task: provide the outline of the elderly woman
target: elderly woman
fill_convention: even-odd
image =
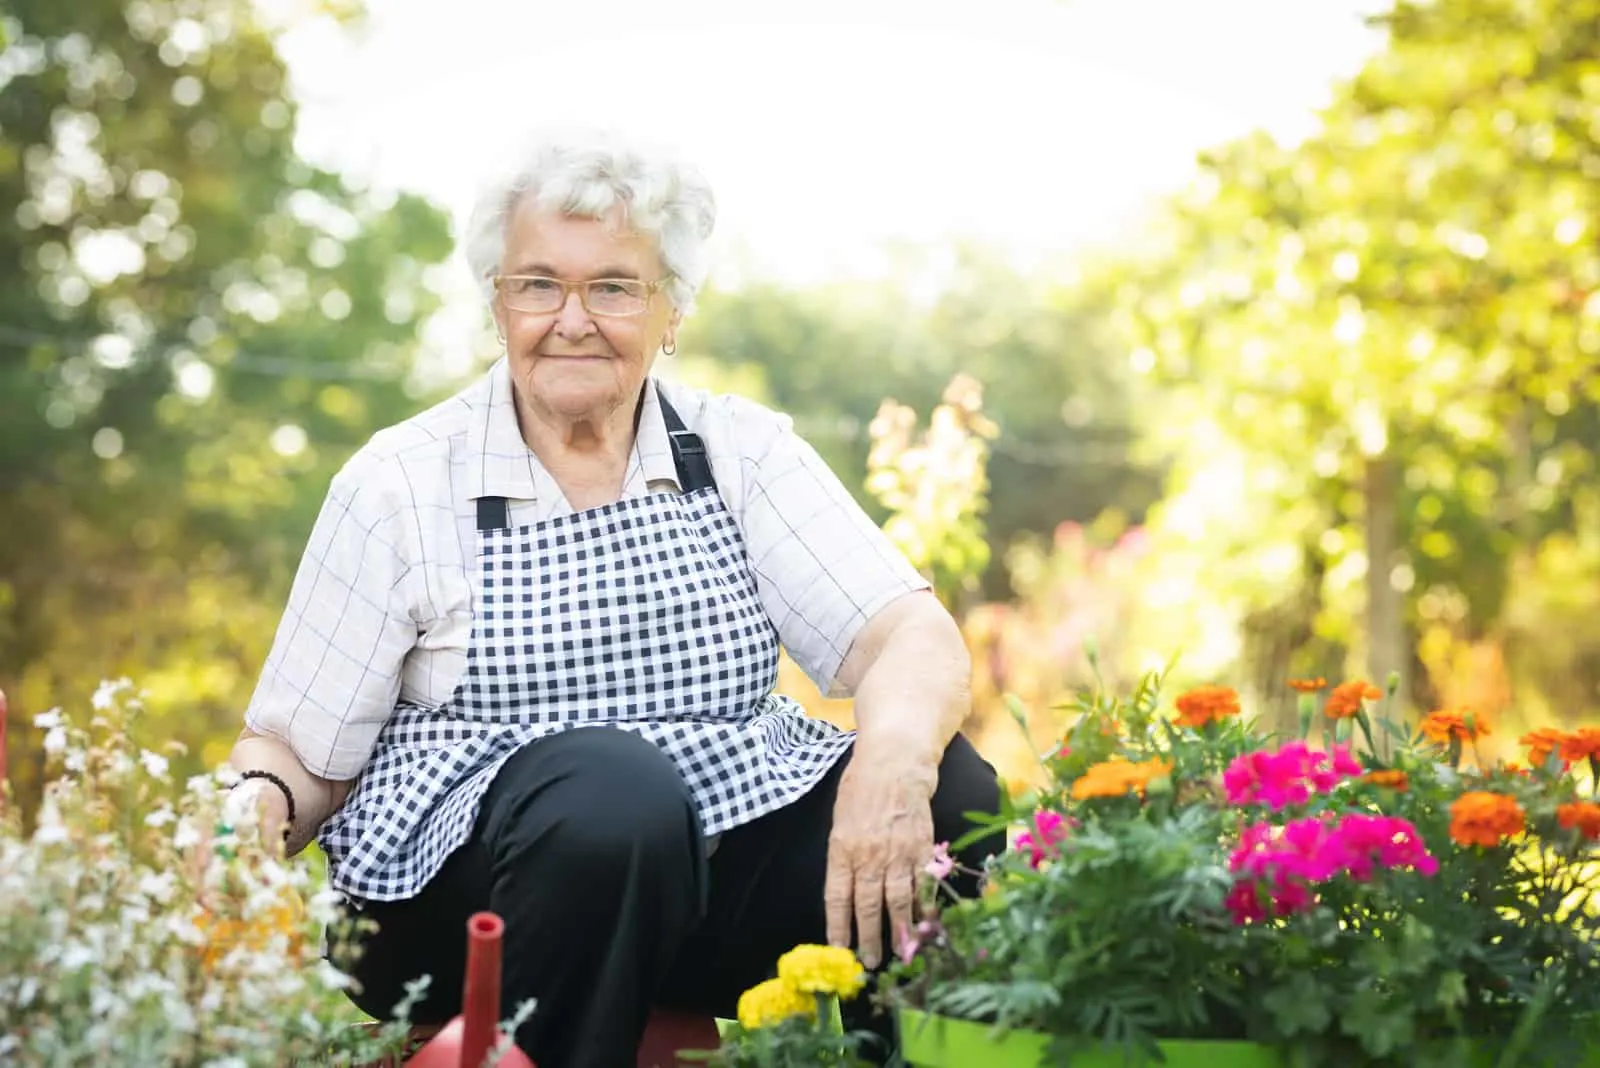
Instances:
[[[912,918],[914,880],[938,842],[962,836],[966,813],[998,808],[995,772],[955,732],[969,710],[967,654],[954,621],[787,419],[747,400],[695,390],[652,375],[658,353],[671,354],[701,281],[714,210],[709,187],[690,169],[636,148],[601,141],[541,144],[480,201],[467,230],[466,258],[481,282],[506,353],[482,378],[448,401],[374,435],[333,480],[231,760],[267,828],[283,830],[292,853],[316,838],[329,858],[332,886],[377,927],[354,968],[359,1006],[386,1016],[412,977],[431,975],[431,994],[413,1018],[442,1021],[459,1009],[466,917],[487,908],[505,918],[504,1003],[539,1002],[517,1040],[544,1068],[628,1066],[653,1005],[730,1014],[741,990],[771,975],[778,955],[799,942],[852,944],[870,968]],[[857,730],[840,731],[774,691],[781,646],[825,693],[853,696]],[[961,855],[974,868],[998,846],[989,839]]]

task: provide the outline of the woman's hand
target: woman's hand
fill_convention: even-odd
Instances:
[[[896,599],[878,611],[855,638],[836,679],[839,690],[853,696],[857,730],[854,752],[839,784],[830,839],[825,893],[828,939],[834,945],[849,946],[853,917],[863,964],[875,969],[881,961],[885,905],[893,939],[914,921],[915,879],[932,856],[934,844],[931,805],[943,752],[970,710],[970,659],[955,621],[931,593],[922,590]]]
[[[892,938],[912,925],[916,874],[930,860],[934,846],[931,799],[937,780],[937,771],[889,759],[875,760],[870,752],[857,749],[838,786],[829,844],[825,891],[827,936],[831,945],[850,947],[851,924],[854,919],[860,959],[867,968],[876,968],[883,959],[882,935],[886,905]]]

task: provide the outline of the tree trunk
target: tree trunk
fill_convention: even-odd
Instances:
[[[1366,552],[1368,560],[1367,591],[1367,665],[1370,681],[1382,688],[1392,672],[1399,672],[1407,662],[1401,593],[1395,587],[1390,575],[1398,561],[1398,524],[1395,465],[1388,453],[1367,457],[1365,473],[1365,510]]]

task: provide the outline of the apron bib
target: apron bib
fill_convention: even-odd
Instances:
[[[693,793],[704,835],[711,837],[786,805],[808,791],[850,747],[854,735],[807,715],[795,701],[775,694],[780,641],[758,594],[738,527],[717,492],[702,444],[658,391],[683,494],[651,494],[511,530],[505,498],[479,498],[477,546],[482,586],[463,676],[448,703],[430,709],[402,702],[380,733],[370,759],[349,799],[319,833],[335,889],[358,901],[403,899],[416,893],[472,832],[480,800],[504,761],[523,746],[563,730],[594,727],[629,730],[654,743],[672,760]]]

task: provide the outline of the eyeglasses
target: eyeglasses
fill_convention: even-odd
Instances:
[[[564,307],[571,292],[577,291],[583,306],[589,314],[599,316],[631,316],[644,313],[652,295],[667,282],[665,278],[650,282],[631,279],[597,279],[581,282],[570,282],[542,275],[496,275],[492,281],[507,308],[532,313],[554,313]]]

